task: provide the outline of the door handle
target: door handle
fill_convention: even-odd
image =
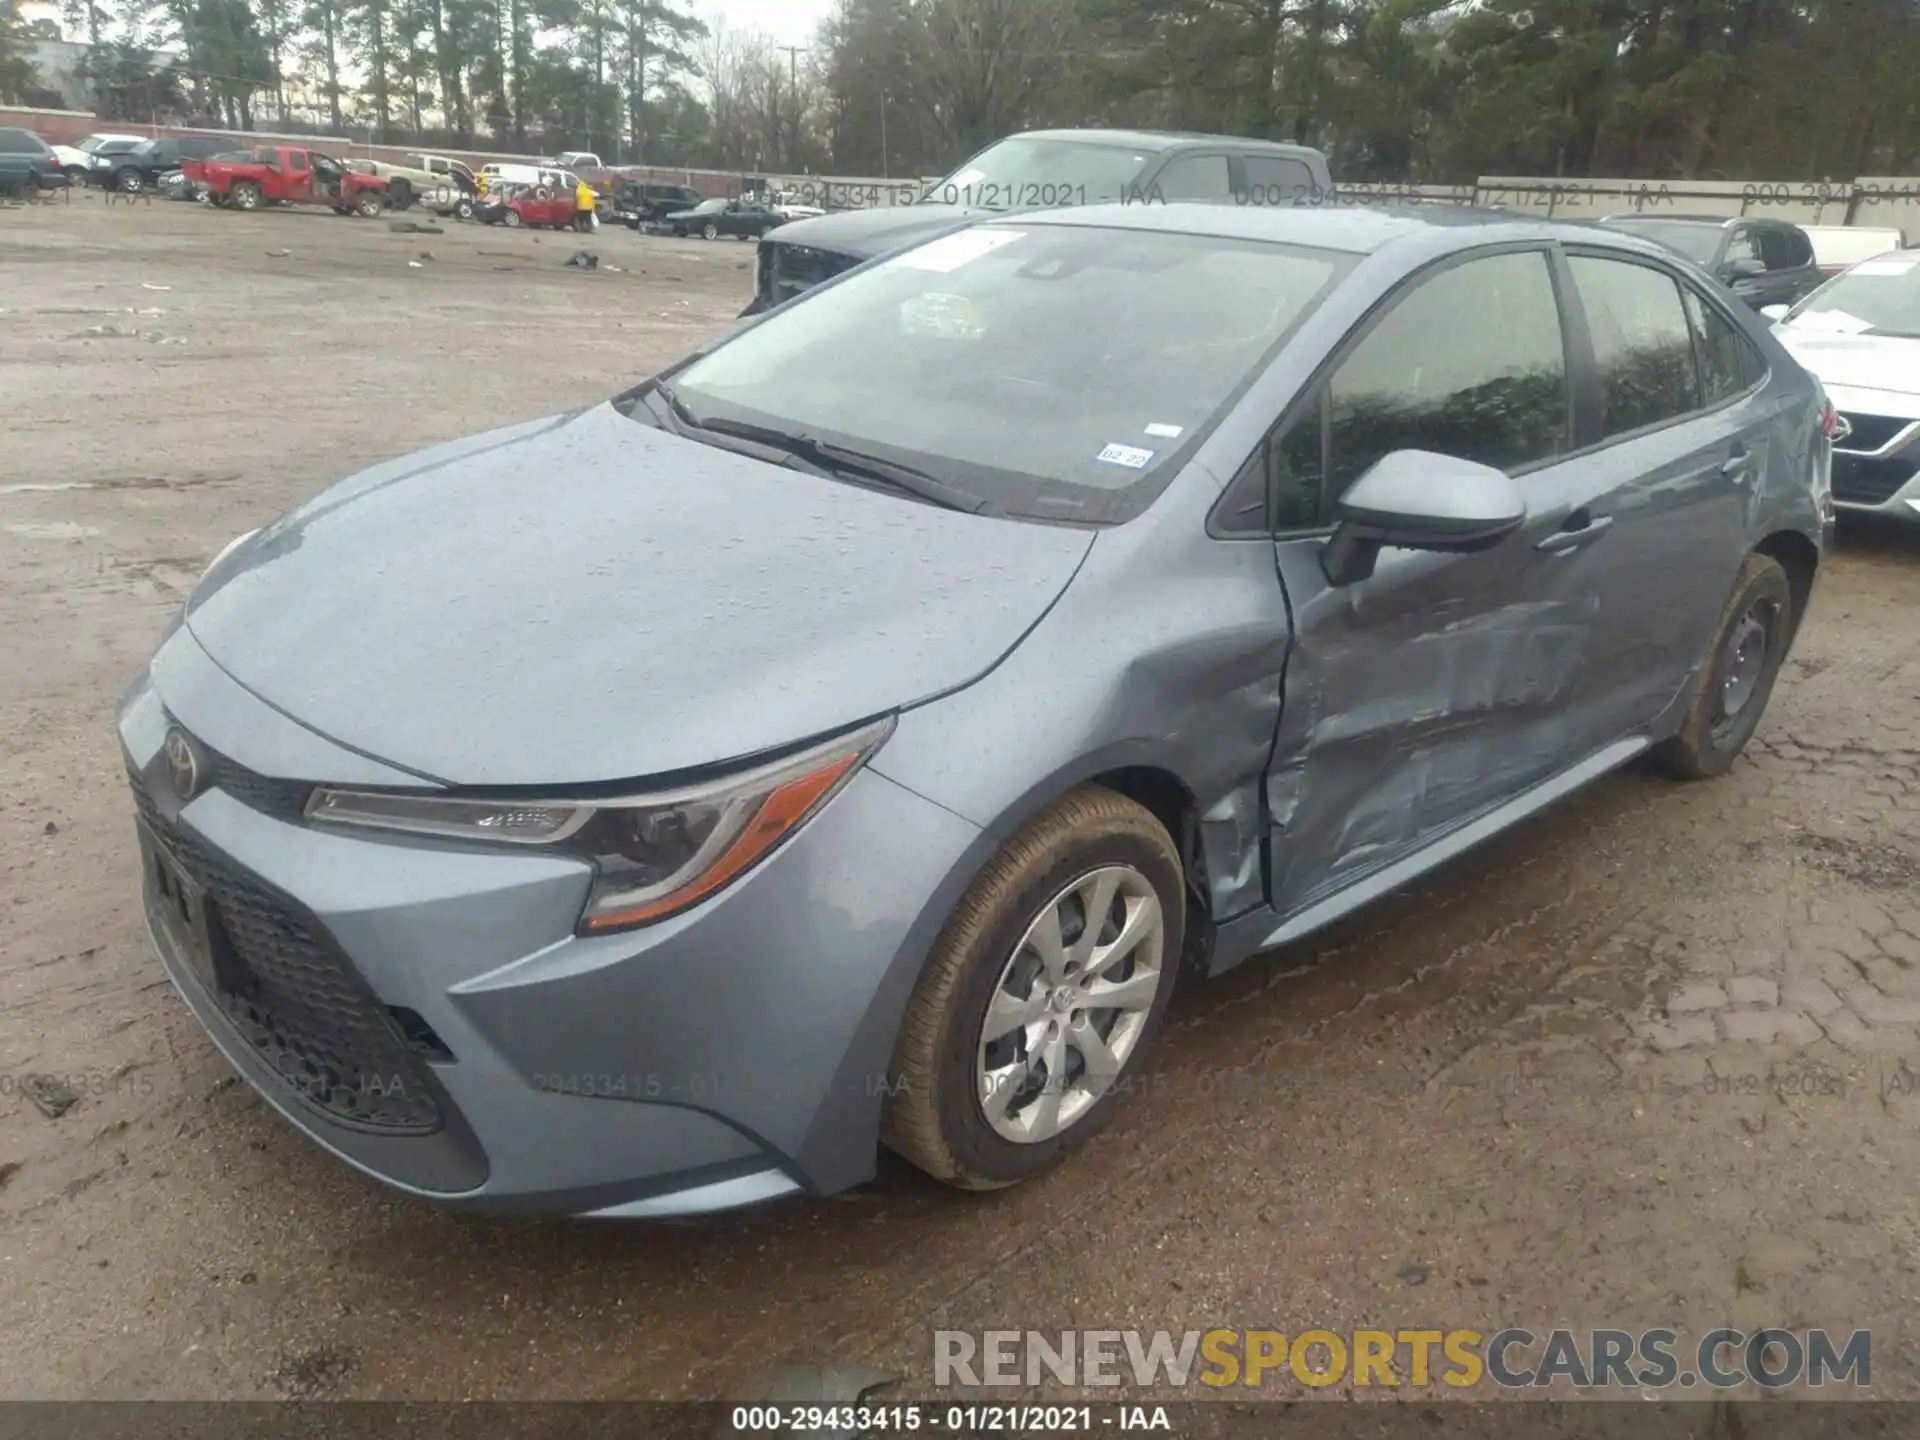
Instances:
[[[1736,445],[1727,459],[1721,464],[1720,474],[1737,484],[1743,484],[1751,470],[1752,460],[1751,452],[1743,445]]]
[[[1595,516],[1583,506],[1569,515],[1559,530],[1537,543],[1535,549],[1549,553],[1569,553],[1593,543],[1606,533],[1613,523],[1613,516]]]

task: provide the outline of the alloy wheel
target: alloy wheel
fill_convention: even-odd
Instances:
[[[982,1024],[976,1059],[976,1090],[984,1116],[997,1134],[1016,1143],[1035,1144],[1058,1136],[1090,1111],[1116,1080],[1143,1036],[1165,964],[1165,917],[1153,886],[1139,870],[1123,865],[1100,868],[1072,882],[1042,908],[1003,967]]]

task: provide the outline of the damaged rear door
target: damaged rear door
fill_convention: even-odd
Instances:
[[[1549,245],[1475,250],[1419,272],[1348,337],[1270,440],[1277,565],[1288,596],[1295,638],[1284,675],[1282,716],[1268,780],[1271,902],[1282,915],[1294,914],[1537,784],[1613,739],[1614,716],[1604,688],[1588,673],[1610,591],[1637,583],[1609,546],[1616,483],[1605,467],[1575,456],[1573,382],[1558,256]],[[1491,465],[1517,478],[1528,500],[1528,518],[1518,532],[1480,554],[1446,554],[1385,550],[1372,577],[1348,586],[1330,585],[1320,565],[1333,501],[1387,453],[1423,449]]]

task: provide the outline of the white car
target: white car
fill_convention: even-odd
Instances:
[[[1857,262],[1904,248],[1907,242],[1903,230],[1890,227],[1802,225],[1801,229],[1812,245],[1815,263],[1823,276],[1831,278]]]
[[[102,132],[87,135],[73,146],[55,145],[51,147],[69,180],[79,184],[96,169],[96,152],[105,147],[112,151],[124,151],[144,142],[149,137],[115,132]]]
[[[1831,466],[1834,505],[1920,524],[1920,251],[1894,251],[1859,262],[1791,308],[1769,307],[1761,313],[1776,321],[1775,334],[1799,362],[1820,380],[1841,417]]]

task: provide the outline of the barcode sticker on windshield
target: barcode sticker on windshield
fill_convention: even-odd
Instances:
[[[1099,462],[1124,466],[1128,468],[1143,469],[1151,462],[1155,454],[1153,450],[1113,443],[1109,443],[1096,457]]]
[[[1156,422],[1147,424],[1144,428],[1144,434],[1158,438],[1176,438],[1183,433],[1183,427],[1176,425]]]
[[[897,262],[902,266],[939,273],[949,273],[972,261],[1025,237],[1026,232],[1004,230],[996,227],[964,231],[935,240],[901,256]]]

